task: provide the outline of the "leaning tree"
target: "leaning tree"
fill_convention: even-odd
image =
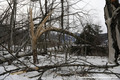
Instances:
[[[108,43],[109,47],[108,45],[109,49],[109,62],[113,63],[114,61],[117,65],[118,64],[117,60],[120,53],[120,5],[118,0],[106,0],[106,4],[104,9],[105,15],[105,19],[108,31],[108,41],[109,39]]]

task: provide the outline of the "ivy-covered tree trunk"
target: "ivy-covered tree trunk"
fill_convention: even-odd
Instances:
[[[120,9],[119,5],[118,0],[106,0],[106,4],[104,10],[105,14],[105,18],[108,32],[108,41],[109,55],[109,61],[110,63],[114,63],[114,61],[117,65],[118,64],[117,60],[119,53],[120,55],[120,49],[119,51],[120,47],[120,27],[119,29],[120,25]]]

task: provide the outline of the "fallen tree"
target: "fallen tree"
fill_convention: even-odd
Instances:
[[[119,73],[109,72],[107,71],[109,67],[110,68],[116,67],[116,65],[96,65],[82,64],[66,64],[62,63],[64,64],[49,65],[40,66],[32,67],[26,67],[18,68],[11,70],[9,70],[0,74],[0,75],[4,75],[8,73],[12,74],[12,75],[16,74],[20,74],[28,72],[35,71],[39,72],[39,75],[36,75],[41,77],[39,78],[41,78],[43,74],[47,71],[51,69],[55,69],[65,67],[76,67],[74,66],[79,67],[81,67],[79,66],[84,67],[85,67],[85,71],[82,70],[81,72],[79,71],[76,72],[76,74],[82,74],[87,73],[85,74],[95,73],[106,74],[110,74],[119,75],[120,77],[120,74]],[[90,68],[97,69],[104,69],[103,72],[89,71]],[[59,74],[58,72],[58,75],[62,76],[75,75],[74,73],[62,74],[63,73]],[[35,77],[37,76],[33,76],[30,78]]]
[[[1,58],[0,58],[0,64],[4,63],[4,62],[9,62],[10,61],[16,60],[16,58],[26,57],[25,56],[32,56],[33,54],[32,52],[27,52],[27,53],[25,53],[24,52],[19,54],[17,53],[20,52],[20,51],[28,41],[29,39],[26,40],[23,44],[23,45],[21,45],[21,47],[16,51],[16,53],[12,53],[13,55],[7,55],[7,56],[3,56],[1,55]],[[49,31],[55,31],[56,32],[64,33],[63,33],[71,36],[79,40],[81,40],[92,45],[93,46],[95,47],[95,45],[91,44],[91,43],[84,40],[78,36],[73,33],[70,32],[65,30],[54,27],[49,27],[45,29],[43,27],[40,33],[39,33],[39,37],[41,37],[42,36],[42,34],[46,33],[46,32],[49,32]],[[6,47],[1,45],[4,48],[6,49],[6,51],[8,51],[9,53],[11,53]],[[36,53],[37,55],[42,53]],[[36,43],[36,46],[37,46],[37,43]],[[37,50],[37,47],[36,47],[36,50]],[[17,57],[15,58],[15,57]]]
[[[34,27],[35,29],[32,17],[32,9],[30,9],[30,32],[31,36],[30,34],[32,49],[33,57],[33,61],[35,65],[37,62],[37,42],[39,41],[37,41],[39,37],[41,37],[42,34],[47,32],[52,31],[63,33],[71,36],[77,39],[85,42],[90,44],[91,45],[95,47],[97,45],[92,44],[89,42],[81,38],[73,33],[70,32],[66,30],[54,27],[49,26],[46,28],[45,29],[44,25],[48,19],[52,12],[51,10],[48,14],[47,16],[46,14],[46,16],[42,21],[41,23],[37,28],[35,32]]]

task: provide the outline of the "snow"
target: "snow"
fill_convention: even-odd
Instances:
[[[77,71],[81,71],[81,67],[80,69],[77,67],[64,67],[62,68],[56,72],[57,71],[50,70],[46,71],[42,76],[42,80],[85,80],[89,79],[100,80],[119,80],[115,75],[109,74],[89,74],[82,76],[77,74],[70,76],[66,77],[68,76],[59,76],[58,73],[68,73],[73,71],[73,72]],[[91,64],[98,65],[103,65],[107,64],[108,60],[109,59],[105,57],[93,56],[85,56],[87,57],[81,56],[76,56],[70,55],[68,58],[69,62],[73,64],[80,64],[84,63],[89,64],[90,61]],[[34,72],[29,72],[20,74],[16,75],[18,74],[7,74],[0,76],[0,80],[38,80],[39,76],[37,77],[31,78],[29,78],[35,76],[39,74],[37,71],[32,71]],[[63,63],[65,59],[64,60],[64,55],[62,54],[57,54],[55,58],[55,56],[49,57],[48,55],[44,56],[39,55],[39,62],[41,62],[37,65],[39,66],[47,65],[58,64]],[[17,67],[13,65],[9,65],[9,67],[6,63],[1,65],[0,66],[0,74],[6,71],[3,69],[12,70],[10,69],[14,69]],[[109,67],[109,71],[115,72],[116,73],[120,73],[120,66],[116,66],[118,67],[110,68]],[[28,62],[30,61],[24,60],[24,58],[22,58],[18,59],[24,61],[27,65],[32,67],[35,65],[32,65]],[[104,71],[104,69],[96,69],[94,70],[90,70],[93,71]],[[17,64],[21,67],[23,66],[21,64]],[[18,61],[14,61],[15,64]],[[113,64],[108,64],[111,65]],[[85,69],[84,67],[83,69]],[[32,57],[31,58],[32,60]]]
[[[14,74],[16,75],[9,75],[8,77],[6,76],[7,77],[3,80],[33,80],[35,79],[30,79],[26,77],[21,76]],[[0,76],[0,80],[1,80],[5,77],[3,75],[1,78]]]

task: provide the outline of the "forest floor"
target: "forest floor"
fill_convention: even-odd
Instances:
[[[120,64],[119,66],[108,68],[102,68],[93,67],[81,66],[77,66],[61,67],[57,68],[49,69],[42,74],[41,80],[120,80]],[[76,56],[70,55],[67,60],[67,64],[82,64],[87,65],[85,64],[92,65],[98,65],[103,66],[101,65],[106,65],[110,66],[115,64],[109,64],[108,62],[108,58],[104,57],[96,56],[85,56],[87,57],[81,56]],[[41,76],[35,76],[39,74],[39,72],[35,71],[30,71],[32,72],[15,73],[12,72],[7,74],[3,75],[0,76],[0,80],[39,80],[37,79]],[[61,54],[57,54],[57,56],[53,56],[51,57],[48,55],[44,55],[46,56],[39,55],[38,58],[39,64],[37,64],[37,66],[54,65],[61,64],[65,62],[65,55]],[[0,74],[6,71],[18,68],[16,66],[12,64],[10,65],[9,66],[7,62],[3,64],[0,64]],[[32,56],[30,56],[28,57],[21,58],[18,60],[20,60],[30,67],[34,67],[36,66],[32,64]],[[20,67],[22,67],[22,64],[17,61],[13,61],[13,63]],[[77,72],[87,72],[85,73],[80,73],[80,74]],[[108,74],[110,73],[118,73],[116,74]],[[96,72],[94,73],[90,73],[89,75],[89,72]],[[99,72],[101,73],[98,73]],[[67,74],[69,75],[66,75]]]

